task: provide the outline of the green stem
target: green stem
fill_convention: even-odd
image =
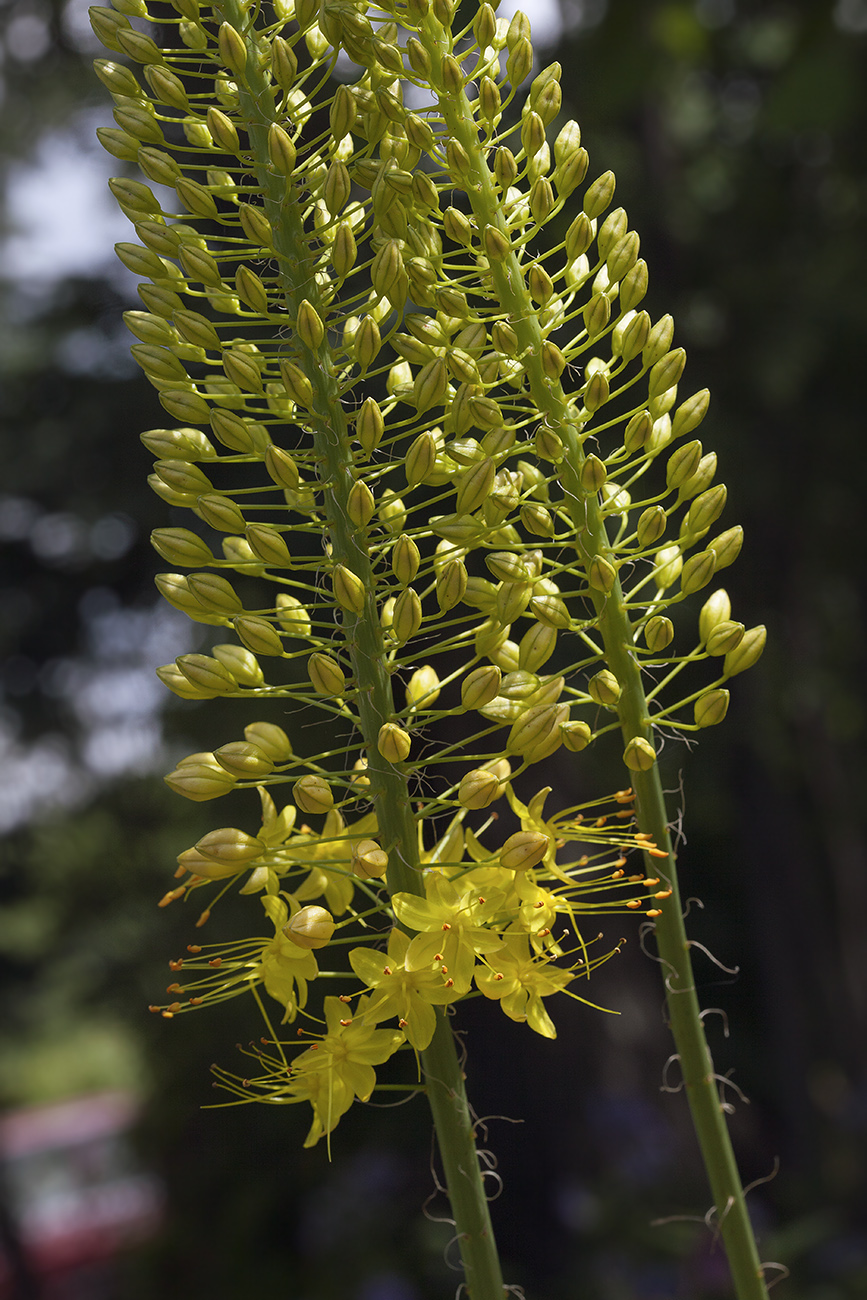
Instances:
[[[348,495],[356,480],[347,421],[326,338],[318,350],[300,346],[302,366],[313,388],[311,428],[333,562],[346,565],[364,584],[365,604],[362,615],[344,613],[342,626],[356,681],[360,728],[368,759],[369,791],[375,807],[380,838],[389,856],[388,893],[404,892],[425,895],[406,765],[389,763],[377,750],[379,727],[395,718],[393,693],[377,605],[376,580],[364,532],[350,523]],[[421,1053],[422,1068],[437,1135],[470,1300],[503,1300],[504,1286],[476,1144],[473,1118],[467,1101],[455,1038],[447,1014],[438,1008],[436,1030],[430,1046]],[[305,296],[325,319],[315,282],[304,275],[306,251],[299,204],[293,190],[270,166],[267,128],[278,119],[273,91],[261,73],[256,48],[248,37],[248,90],[240,93],[257,175],[273,235],[289,316],[293,317]],[[220,7],[221,18],[243,31],[244,15],[236,0],[226,0]]]
[[[696,995],[661,782],[656,763],[649,772],[632,773],[638,823],[668,855],[664,869],[659,858],[646,859],[651,872],[665,876],[673,889],[656,923],[659,951],[665,973],[670,1022],[693,1120],[713,1197],[738,1300],[766,1300],[767,1289],[723,1112]],[[584,461],[580,428],[569,411],[563,387],[544,373],[541,361],[543,334],[524,279],[524,269],[515,251],[502,261],[489,264],[496,299],[518,336],[519,352],[533,398],[549,428],[560,435],[566,449],[562,471],[566,502],[579,540],[581,561],[586,567],[597,556],[610,560],[610,544],[595,495],[581,489],[579,472]],[[438,106],[448,134],[462,145],[470,161],[465,188],[480,231],[491,225],[510,237],[502,212],[501,198],[490,170],[466,93],[450,94],[438,80],[443,56],[451,53],[451,35],[430,13],[418,30],[432,57],[432,84],[438,92]],[[623,689],[618,708],[623,738],[653,740],[640,665],[634,652],[632,629],[619,581],[608,594],[594,593],[606,662]]]

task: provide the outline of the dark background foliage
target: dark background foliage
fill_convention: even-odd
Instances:
[[[861,800],[864,782],[863,404],[859,396],[867,293],[867,6],[860,0],[798,4],[779,0],[562,0],[562,36],[538,57],[562,62],[565,106],[581,123],[595,174],[610,166],[651,270],[651,314],[671,311],[689,355],[688,391],[709,386],[714,401],[702,435],[730,489],[726,523],[743,522],[747,545],[728,582],[738,618],[770,628],[762,665],[735,683],[729,719],[693,752],[672,743],[664,756],[672,788],[681,782],[687,843],[680,853],[694,936],[737,977],[696,953],[703,1002],[726,1013],[708,1020],[719,1071],[730,1072],[750,1104],[731,1092],[733,1131],[747,1181],[780,1172],[750,1193],[764,1256],[790,1265],[780,1300],[847,1300],[867,1293],[867,1071],[867,885]],[[132,293],[107,254],[86,274],[52,276],[51,252],[39,278],[6,259],[2,298],[0,641],[3,653],[0,921],[0,1104],[18,1105],[108,1086],[133,1086],[146,1101],[139,1148],[167,1185],[166,1230],[144,1251],[62,1294],[129,1299],[280,1294],[299,1300],[421,1300],[454,1290],[441,1203],[419,1209],[432,1191],[429,1121],[421,1099],[392,1110],[355,1108],[336,1131],[332,1165],[322,1150],[302,1152],[304,1117],[264,1108],[207,1109],[211,1059],[233,1065],[233,1044],[259,1032],[250,1008],[238,1003],[168,1025],[144,1013],[189,934],[186,914],[156,911],[176,853],[210,827],[212,811],[172,797],[156,775],[176,756],[240,734],[237,709],[164,702],[150,684],[152,666],[194,646],[196,629],[156,613],[148,532],[170,516],[144,485],[150,463],[137,432],[165,421],[154,393],[129,363],[119,313]],[[470,1097],[488,1124],[504,1187],[494,1212],[509,1276],[535,1300],[706,1297],[727,1294],[721,1253],[700,1219],[709,1205],[682,1095],[659,1090],[668,1053],[659,975],[629,928],[624,954],[599,972],[593,995],[618,1017],[571,1004],[558,1011],[559,1039],[551,1045],[476,1002],[463,1011]],[[4,174],[13,192],[19,165],[62,129],[87,157],[96,113],[109,120],[78,9],[40,0],[7,1],[0,14],[5,51]],[[71,241],[89,224],[89,211],[69,211]]]

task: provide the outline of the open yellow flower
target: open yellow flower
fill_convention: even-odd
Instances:
[[[575,978],[573,971],[558,967],[531,953],[527,936],[519,933],[511,933],[504,936],[496,952],[490,952],[484,965],[476,966],[475,981],[480,991],[491,1000],[499,999],[506,1015],[518,1022],[527,1022],[537,1033],[549,1038],[556,1038],[556,1029],[541,1000],[562,989]]]
[[[389,937],[387,954],[366,948],[355,948],[348,954],[353,971],[372,992],[365,1001],[364,1022],[374,1025],[395,1016],[410,1045],[421,1052],[430,1044],[436,1025],[435,1005],[444,1005],[455,1000],[457,996],[455,989],[448,987],[445,976],[438,970],[409,970],[405,963],[411,938],[395,927]]]

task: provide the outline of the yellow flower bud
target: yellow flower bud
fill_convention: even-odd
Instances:
[[[440,694],[440,679],[435,669],[430,665],[424,665],[413,673],[407,686],[405,695],[407,706],[411,708],[432,708]]]
[[[294,943],[303,949],[317,949],[327,946],[333,935],[336,927],[332,915],[323,907],[316,905],[308,905],[300,909],[283,928],[283,934]]]
[[[436,594],[439,607],[441,612],[445,612],[459,603],[463,598],[467,588],[468,577],[466,568],[462,560],[454,559],[446,562],[437,575]]]
[[[616,583],[617,571],[614,565],[603,556],[595,556],[590,562],[587,569],[587,579],[591,588],[605,594],[610,593]]]
[[[525,754],[548,742],[559,727],[560,722],[566,719],[560,715],[562,706],[550,704],[532,707],[522,714],[512,725],[505,747],[508,752]]]
[[[634,737],[628,743],[624,751],[623,760],[626,766],[632,771],[641,772],[650,770],[656,761],[656,754],[652,744],[642,737]]]
[[[267,619],[255,616],[245,615],[233,619],[234,628],[243,645],[255,654],[281,657],[284,652],[281,638]]]
[[[380,755],[388,762],[394,764],[403,762],[408,758],[411,747],[411,737],[403,728],[394,723],[387,723],[382,725],[378,733],[377,746]]]
[[[193,686],[214,695],[233,694],[237,691],[237,683],[229,670],[214,657],[201,654],[186,654],[178,657],[175,662],[178,669]]]
[[[657,322],[651,330],[648,342],[643,353],[643,363],[645,367],[651,367],[667,353],[670,347],[674,331],[674,321],[670,315],[666,315]]]
[[[565,603],[560,597],[552,595],[546,595],[531,598],[529,605],[529,610],[538,621],[545,626],[557,630],[565,630],[571,627],[572,621]]]
[[[291,176],[295,168],[296,160],[296,146],[284,128],[276,123],[272,123],[269,128],[268,137],[268,146],[270,161],[277,172],[284,176]]]
[[[395,543],[392,550],[391,558],[392,570],[401,586],[408,586],[415,578],[419,568],[420,560],[420,552],[415,542],[405,534],[402,534]]]
[[[544,858],[550,845],[550,837],[539,832],[521,831],[509,837],[504,844],[499,856],[500,865],[508,870],[523,871],[538,865]]]
[[[334,805],[334,800],[330,785],[323,777],[316,775],[305,775],[295,782],[293,789],[293,798],[300,811],[309,814],[327,813]]]
[[[283,358],[280,362],[280,371],[284,387],[290,399],[298,405],[309,408],[313,405],[313,390],[310,381],[298,365]]]
[[[256,722],[247,725],[244,730],[245,739],[251,744],[255,746],[273,762],[283,762],[292,756],[293,751],[291,743],[284,730],[275,724],[266,722]]]
[[[560,724],[560,734],[565,748],[571,752],[580,752],[587,747],[592,738],[592,731],[588,724],[582,721],[568,721]]]
[[[722,722],[728,709],[730,694],[728,690],[720,689],[714,689],[703,694],[696,700],[694,708],[694,716],[696,725],[700,727],[712,726]]]
[[[173,791],[193,801],[200,802],[223,796],[235,787],[235,779],[221,767],[210,753],[199,753],[191,756],[179,763],[175,770],[165,777],[165,781]]]
[[[222,22],[217,36],[221,62],[239,79],[243,79],[245,75],[247,59],[247,49],[243,38],[239,32],[227,22]]]
[[[588,691],[592,699],[598,704],[608,707],[613,706],[621,696],[621,687],[615,675],[609,670],[605,669],[594,675],[588,682]]]
[[[364,612],[365,596],[365,587],[363,581],[344,564],[336,564],[332,574],[332,585],[335,599],[342,609],[351,614],[360,615]]]
[[[189,588],[202,606],[207,612],[229,616],[242,612],[241,602],[230,583],[217,575],[209,573],[197,573],[190,575],[188,582]]]
[[[263,685],[264,679],[260,666],[253,653],[246,647],[234,644],[222,644],[213,647],[214,655],[224,667],[228,669],[239,686],[256,687]]]
[[[399,645],[404,644],[415,636],[421,627],[422,619],[422,608],[420,598],[411,586],[402,590],[395,600],[392,625],[392,632]]]
[[[347,500],[347,514],[350,521],[357,527],[366,527],[375,513],[375,499],[369,487],[361,480],[357,480],[350,490]]]
[[[269,221],[261,208],[245,203],[241,203],[238,209],[241,225],[245,235],[253,244],[270,250],[273,243],[273,234]]]
[[[462,807],[472,810],[478,810],[487,807],[503,794],[503,790],[500,781],[495,773],[486,769],[475,769],[466,773],[460,783],[457,798]]]
[[[715,572],[731,565],[740,553],[743,541],[743,528],[738,525],[724,532],[710,542],[708,549],[712,550],[716,556]]]
[[[652,652],[657,653],[664,649],[674,640],[674,626],[670,619],[664,616],[656,615],[649,620],[644,628],[644,638],[648,647]]]
[[[723,666],[724,674],[729,677],[744,671],[751,667],[758,661],[765,647],[767,632],[762,624],[747,631],[737,646],[726,654]]]
[[[707,585],[713,576],[716,565],[716,555],[713,550],[708,549],[691,557],[683,566],[681,577],[681,590],[684,595],[690,595]]]
[[[487,665],[475,669],[464,679],[461,689],[462,706],[467,710],[479,710],[492,701],[498,694],[502,680],[502,672],[497,666]]]
[[[726,620],[716,624],[707,639],[706,648],[708,654],[716,657],[725,655],[739,646],[745,634],[746,630],[742,623]]]
[[[375,360],[381,349],[381,337],[378,323],[372,315],[366,315],[360,323],[353,341],[353,346],[355,358],[362,370],[366,370]]]
[[[680,575],[683,568],[683,557],[679,546],[673,545],[662,549],[657,554],[653,574],[654,580],[659,590],[664,590],[672,585]]]
[[[375,840],[365,839],[354,844],[351,865],[353,872],[363,880],[382,878],[386,873],[388,865],[388,855]]]
[[[236,828],[223,828],[210,832],[197,842],[195,849],[199,854],[223,864],[235,864],[239,867],[261,856],[265,849],[265,844],[260,840]]]
[[[596,219],[609,207],[613,197],[616,183],[613,172],[607,171],[588,187],[584,197],[583,210],[587,217],[592,220]]]
[[[179,528],[155,529],[151,534],[151,543],[160,555],[169,562],[194,567],[213,562],[214,557],[209,547],[197,535],[186,529]]]
[[[433,472],[438,449],[436,440],[430,432],[423,432],[414,440],[407,453],[405,463],[405,469],[407,484],[412,487],[424,482]]]
[[[312,626],[309,613],[299,599],[287,594],[279,593],[276,599],[276,610],[278,621],[285,632],[296,637],[305,637],[310,635]]]
[[[333,657],[316,651],[308,660],[308,675],[315,691],[324,696],[340,697],[344,694],[346,686],[346,677],[339,663]]]

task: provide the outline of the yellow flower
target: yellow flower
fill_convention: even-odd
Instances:
[[[392,904],[399,921],[419,933],[410,941],[405,958],[406,969],[411,972],[432,969],[443,972],[456,995],[469,991],[476,955],[493,950],[499,943],[496,933],[487,927],[500,912],[503,896],[497,889],[483,896],[469,876],[450,880],[436,870],[427,870],[424,878],[426,899],[406,893],[394,894]]]
[[[354,948],[349,955],[350,964],[357,977],[374,993],[365,1002],[364,1023],[375,1024],[395,1016],[411,1045],[419,1051],[428,1048],[436,1026],[435,1005],[444,1005],[456,999],[456,990],[447,986],[445,977],[438,970],[409,970],[406,966],[406,956],[410,943],[409,935],[394,927],[389,937],[387,954],[366,948]]]
[[[505,1013],[513,1020],[527,1023],[538,1033],[549,1038],[556,1038],[556,1030],[542,1002],[542,998],[561,990],[576,977],[572,971],[554,966],[543,958],[531,954],[526,934],[510,933],[504,936],[496,953],[490,953],[485,964],[476,968],[475,981],[480,991],[489,999],[499,999]]]

